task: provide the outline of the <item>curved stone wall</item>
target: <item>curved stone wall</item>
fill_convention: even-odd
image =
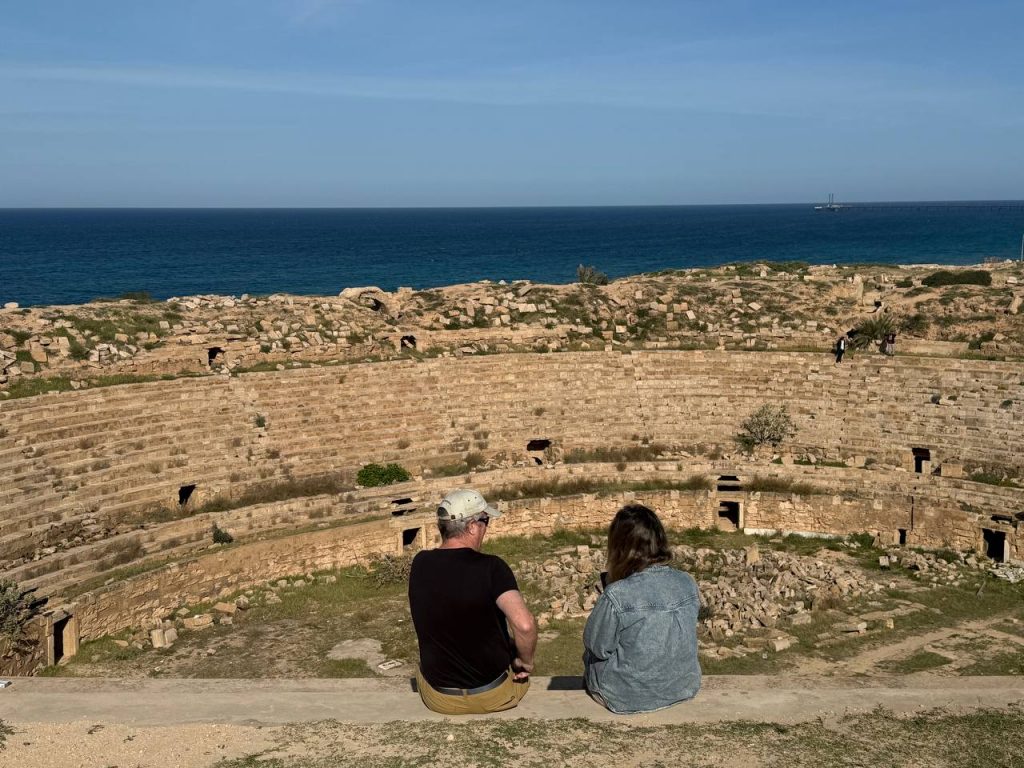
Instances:
[[[1006,538],[1007,556],[1023,560],[1016,529],[1024,514],[1024,492],[927,473],[933,467],[990,466],[1020,474],[1024,468],[1024,375],[1016,364],[948,359],[855,357],[839,367],[818,353],[659,352],[524,354],[400,361],[154,382],[0,402],[0,568],[54,596],[101,572],[113,545],[131,544],[129,561],[165,559],[185,561],[78,597],[74,613],[86,638],[144,620],[165,609],[171,596],[204,598],[279,574],[349,564],[374,551],[388,551],[416,519],[390,517],[391,494],[430,496],[456,479],[428,481],[375,493],[308,498],[174,520],[212,497],[240,494],[262,483],[348,473],[371,461],[398,461],[416,472],[460,459],[470,450],[520,465],[471,479],[483,487],[510,484],[549,470],[530,469],[537,454],[526,451],[531,440],[549,440],[562,451],[659,443],[691,451],[695,445],[730,445],[742,419],[764,402],[787,405],[798,426],[791,450],[839,459],[862,457],[908,472],[693,461],[630,468],[654,476],[775,474],[828,485],[831,493],[805,496],[743,494],[743,527],[833,533],[875,530],[928,546],[978,547],[982,529],[997,531]],[[530,504],[555,504],[565,524],[604,525],[617,501],[587,499],[583,503],[561,499],[527,503],[504,524],[519,520],[533,532],[549,514],[531,518]],[[666,494],[655,501],[680,525],[716,525],[718,494]],[[192,559],[206,545],[212,520],[238,534],[240,546]],[[558,468],[555,475],[616,475],[614,466]],[[336,526],[264,542],[255,539],[317,525]],[[929,452],[921,474],[915,473],[913,448]],[[337,526],[360,515],[382,518],[359,526]],[[253,570],[233,560],[275,564]],[[178,508],[182,491],[194,485],[184,509]]]
[[[741,420],[763,402],[787,404],[799,427],[793,446],[845,457],[859,454],[899,465],[914,447],[928,448],[933,465],[951,460],[1024,470],[1024,375],[1016,364],[965,360],[863,357],[837,367],[820,354],[668,352],[503,355],[365,364],[139,384],[0,402],[0,503],[5,511],[0,530],[0,557],[4,556],[9,534],[94,510],[109,520],[157,505],[176,506],[180,487],[196,484],[195,500],[238,491],[266,479],[307,476],[355,468],[370,461],[400,461],[414,468],[451,461],[470,449],[522,458],[529,439],[556,440],[564,449],[636,444],[643,439],[676,446],[717,443],[729,446]]]

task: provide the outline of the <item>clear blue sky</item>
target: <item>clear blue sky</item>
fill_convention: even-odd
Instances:
[[[0,206],[381,206],[658,204],[811,201],[834,191],[840,200],[1024,198],[1024,2],[863,1],[853,2],[531,0],[450,2],[445,0],[0,0]]]

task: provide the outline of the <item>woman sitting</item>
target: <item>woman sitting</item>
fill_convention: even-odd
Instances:
[[[585,684],[590,695],[613,712],[621,714],[652,711],[692,698],[700,689],[701,673],[698,661],[696,629],[700,600],[696,583],[692,576],[667,565],[672,556],[664,528],[654,512],[643,505],[627,505],[617,513],[610,527],[608,545],[608,584],[597,602],[584,630]]]

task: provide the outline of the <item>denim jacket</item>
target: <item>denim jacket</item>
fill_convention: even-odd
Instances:
[[[696,627],[700,601],[696,582],[690,575],[665,565],[654,565],[608,586],[597,602],[584,630],[584,653],[585,679],[588,690],[599,695],[611,712],[623,714],[656,710],[693,697],[700,689],[701,675],[697,653]]]

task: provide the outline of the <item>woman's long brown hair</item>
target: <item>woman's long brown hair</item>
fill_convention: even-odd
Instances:
[[[643,505],[631,504],[620,509],[611,523],[608,542],[608,559],[609,583],[623,579],[652,565],[670,561],[672,556],[664,528],[654,511]]]

